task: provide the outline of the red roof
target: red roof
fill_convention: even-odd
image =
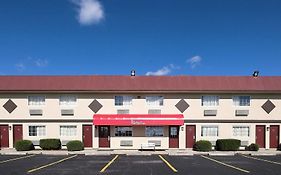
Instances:
[[[134,76],[62,76],[0,76],[0,91],[253,91],[262,92],[266,91],[271,92],[281,92],[281,76],[260,76],[256,78],[249,76]]]

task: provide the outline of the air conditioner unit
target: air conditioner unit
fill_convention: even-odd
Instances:
[[[159,109],[149,109],[148,112],[148,114],[161,114],[161,110]]]
[[[62,109],[61,111],[61,115],[64,116],[73,116],[74,114],[74,110],[72,109]]]
[[[129,109],[118,109],[117,112],[117,114],[129,114]]]
[[[30,116],[42,116],[43,114],[43,113],[42,109],[31,109],[29,110]]]
[[[204,116],[216,116],[217,114],[217,110],[204,110]]]
[[[120,146],[133,146],[133,141],[131,140],[120,140]]]
[[[249,110],[236,110],[235,113],[236,116],[248,116],[249,114]]]

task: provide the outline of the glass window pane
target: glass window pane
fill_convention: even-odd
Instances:
[[[164,136],[164,128],[161,126],[147,126],[145,129],[145,134],[147,137]]]

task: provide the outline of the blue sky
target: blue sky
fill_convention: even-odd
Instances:
[[[128,75],[131,69],[135,69],[138,75],[249,75],[256,69],[260,70],[261,75],[281,75],[281,0],[275,0],[161,0],[39,0],[1,0],[0,7],[0,75],[56,75],[99,74]]]

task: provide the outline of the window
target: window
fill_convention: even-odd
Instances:
[[[43,96],[29,96],[28,99],[28,105],[37,105],[35,106],[40,105],[45,105],[45,97]]]
[[[115,106],[125,106],[132,105],[132,97],[130,96],[115,96]]]
[[[217,96],[202,96],[202,100],[201,105],[204,106],[218,106],[219,104],[219,97]]]
[[[60,105],[65,105],[66,106],[71,105],[75,105],[76,103],[76,97],[74,96],[61,96],[60,99]]]
[[[77,134],[77,126],[60,126],[60,136],[76,136]]]
[[[249,126],[233,126],[233,136],[239,136],[243,137],[247,136],[246,137],[250,136],[250,130]]]
[[[218,126],[202,126],[201,129],[201,136],[218,136]]]
[[[46,135],[46,131],[45,126],[29,126],[29,136],[45,136]]]
[[[163,106],[163,100],[164,100],[163,96],[150,96],[146,97],[146,102],[148,106]]]
[[[160,126],[153,126],[155,127],[151,126],[147,126],[145,129],[145,134],[147,137],[164,136],[164,128]]]
[[[121,127],[117,126],[119,127],[115,127],[115,136],[132,136],[132,127]]]
[[[234,96],[233,99],[233,104],[236,106],[250,106],[250,96]]]

